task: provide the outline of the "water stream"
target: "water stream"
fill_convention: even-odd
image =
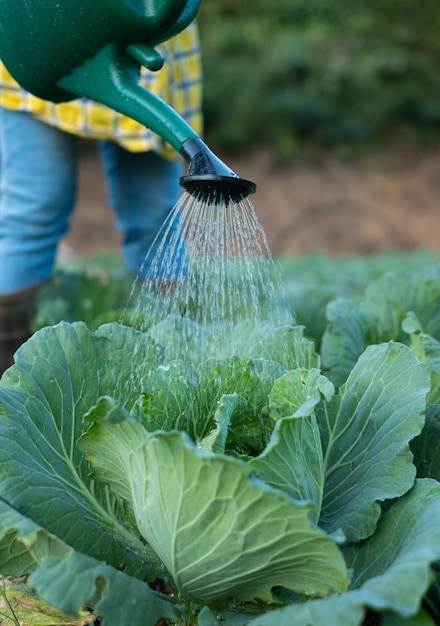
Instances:
[[[156,244],[147,256],[131,296],[123,321],[151,334],[157,340],[167,346],[169,358],[203,359],[211,356],[224,357],[246,352],[246,342],[255,341],[255,336],[281,325],[293,323],[292,314],[284,298],[279,272],[270,252],[264,232],[258,220],[251,202],[248,197],[236,202],[222,195],[207,200],[184,192],[157,236]]]

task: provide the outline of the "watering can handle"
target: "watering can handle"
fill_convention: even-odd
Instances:
[[[168,29],[159,31],[150,35],[148,39],[148,44],[152,47],[164,42],[170,39],[184,30],[195,19],[202,0],[186,0],[186,3],[180,15]]]

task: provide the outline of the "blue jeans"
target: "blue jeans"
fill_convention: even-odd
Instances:
[[[8,110],[0,107],[0,294],[8,293],[34,285],[52,276],[58,243],[69,230],[69,220],[76,203],[77,173],[80,139],[44,123],[26,113]],[[182,166],[179,162],[171,162],[152,152],[131,153],[112,142],[100,140],[99,145],[109,189],[110,203],[116,214],[116,226],[122,234],[122,249],[126,265],[135,272],[139,270],[160,228],[180,196],[179,178]],[[152,258],[153,249],[147,258]]]

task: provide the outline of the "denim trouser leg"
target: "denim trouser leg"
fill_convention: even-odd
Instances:
[[[16,291],[31,286],[51,277],[56,255],[57,244],[68,230],[69,219],[75,203],[77,161],[79,142],[78,138],[49,126],[26,113],[8,110],[0,107],[0,294]]]
[[[100,150],[109,186],[111,204],[116,214],[118,230],[122,233],[122,247],[127,266],[135,272],[139,272],[148,252],[150,260],[154,255],[153,242],[157,248],[158,242],[155,238],[168,215],[178,200],[180,193],[179,180],[182,170],[182,163],[170,162],[153,152],[139,153],[130,153],[113,142],[101,141]]]

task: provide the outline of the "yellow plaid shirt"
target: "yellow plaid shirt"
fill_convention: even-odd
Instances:
[[[95,139],[107,139],[115,141],[131,152],[137,152],[153,150],[170,159],[179,158],[174,149],[160,137],[137,122],[116,112],[105,106],[86,99],[79,99],[64,103],[57,104],[37,98],[20,87],[0,61],[0,106],[11,109],[29,112],[46,123],[73,134]],[[194,22],[184,31],[156,48],[165,59],[164,67],[155,73],[142,68],[141,83],[150,91],[164,100],[181,115],[197,134],[201,134],[202,126],[201,99],[202,86],[200,50],[197,27]]]

